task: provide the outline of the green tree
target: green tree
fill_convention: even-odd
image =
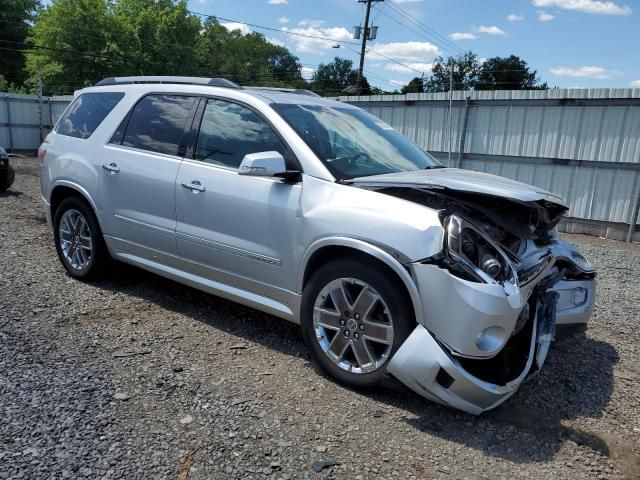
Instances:
[[[355,87],[357,80],[357,70],[353,69],[353,63],[351,60],[335,57],[333,62],[319,65],[312,78],[310,87],[315,92],[323,96],[341,95],[347,87]],[[372,92],[366,77],[362,77],[362,82],[361,95],[368,95]]]
[[[199,18],[188,11],[186,0],[116,0],[113,4],[114,29],[119,38],[117,45],[118,52],[127,62],[118,69],[122,74],[135,75],[197,75],[201,73],[197,64],[197,48],[201,26]]]
[[[259,84],[298,87],[307,86],[302,78],[298,59],[285,48],[268,41],[264,35],[254,32],[244,35],[239,31],[229,31],[214,19],[209,19],[203,23],[188,11],[185,0],[53,0],[51,4],[40,11],[29,38],[32,48],[27,55],[27,68],[30,86],[35,86],[38,76],[42,77],[46,93],[67,93],[108,76],[143,75],[223,76],[242,84]]]
[[[402,87],[401,92],[402,94],[411,93],[421,93],[425,91],[424,80],[420,77],[415,77],[406,85]]]
[[[533,70],[528,67],[527,62],[514,55],[507,57],[494,57],[489,59],[481,65],[476,88],[480,90],[513,90],[536,89],[548,89],[547,83],[542,83],[537,76],[537,71]]]
[[[258,85],[287,86],[299,88],[305,87],[305,83],[301,75],[301,66],[297,57],[293,55],[284,47],[270,42],[261,33],[253,32],[244,35],[238,30],[228,31],[215,18],[210,18],[205,21],[197,51],[199,65],[206,75],[226,77],[235,82],[247,85]]]
[[[38,77],[42,77],[48,93],[65,93],[92,83],[101,78],[121,72],[127,62],[120,54],[118,29],[111,11],[111,4],[104,0],[56,0],[37,14],[34,26],[29,34],[28,41],[32,46],[26,56],[27,83],[34,89]]]
[[[7,83],[7,88],[12,85],[14,89],[19,87],[25,79],[24,68],[25,60],[23,51],[26,47],[25,42],[30,29],[30,25],[38,5],[37,0],[0,0],[0,48],[0,72]]]
[[[450,73],[453,69],[453,90],[463,90],[472,88],[476,86],[481,66],[478,56],[474,53],[469,51],[457,57],[452,57],[444,58],[440,56],[434,59],[432,71],[432,76],[425,83],[425,91],[430,92],[436,92],[449,91],[450,85]]]

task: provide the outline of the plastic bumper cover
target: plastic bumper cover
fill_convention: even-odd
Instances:
[[[543,365],[554,334],[556,319],[563,323],[573,324],[587,321],[592,312],[595,293],[595,280],[564,280],[557,283],[538,299],[529,321],[533,323],[526,365],[516,378],[502,385],[497,385],[478,378],[464,369],[459,360],[460,356],[489,359],[502,349],[507,342],[531,292],[515,291],[509,296],[486,285],[464,281],[433,265],[413,265],[423,304],[425,321],[430,330],[419,324],[389,362],[388,371],[405,385],[426,398],[476,415],[496,407],[514,394],[530,372],[535,361],[537,369]],[[482,337],[478,334],[487,329],[504,329],[506,336],[494,339],[500,341],[488,357],[475,355]],[[457,352],[453,344],[465,349]]]
[[[593,311],[595,301],[596,281],[594,278],[589,280],[562,280],[555,284],[550,290],[558,293],[556,324],[560,325],[585,324],[591,316]]]

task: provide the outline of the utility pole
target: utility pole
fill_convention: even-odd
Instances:
[[[361,91],[362,83],[364,62],[366,50],[366,41],[375,39],[376,32],[374,29],[370,30],[369,25],[370,14],[372,3],[377,3],[385,0],[358,0],[359,3],[366,3],[366,10],[364,27],[364,31],[362,35],[362,41],[358,73],[356,87],[357,95],[360,95]],[[358,38],[360,31],[358,26],[355,30],[357,32],[355,36],[356,40]]]
[[[449,110],[448,121],[449,125],[448,142],[448,166],[451,166],[452,142],[452,113],[453,91],[453,63],[452,58],[450,58],[449,65],[450,70],[449,89]]]
[[[39,119],[40,139],[41,143],[44,139],[43,113],[43,87],[42,78],[38,75],[37,82],[37,89],[39,112]]]

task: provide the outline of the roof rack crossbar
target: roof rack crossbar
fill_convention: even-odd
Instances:
[[[107,77],[96,83],[95,86],[121,85],[128,84],[153,84],[158,83],[173,84],[203,85],[238,89],[242,88],[237,84],[229,80],[222,78],[190,77],[180,76],[131,76],[129,77]]]

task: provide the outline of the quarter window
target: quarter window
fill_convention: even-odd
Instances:
[[[267,123],[253,111],[241,105],[221,100],[209,99],[204,112],[198,137],[195,158],[201,161],[237,169],[246,154],[268,151],[277,151],[285,156],[285,147]]]
[[[76,98],[68,109],[61,118],[56,127],[56,133],[63,135],[84,139],[88,139],[111,111],[123,97],[125,93],[117,92],[105,92],[101,93],[85,93]]]
[[[185,124],[191,110],[196,102],[196,98],[183,96],[158,94],[146,96],[138,102],[131,114],[123,139],[122,145],[170,155],[178,155],[179,146],[185,130]]]

